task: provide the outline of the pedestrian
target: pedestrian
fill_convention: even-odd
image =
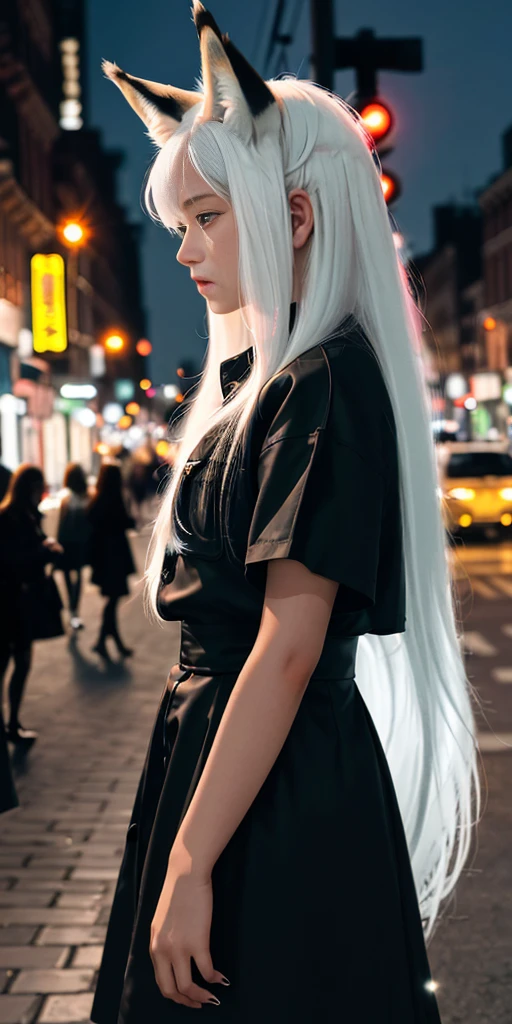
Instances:
[[[88,563],[91,528],[87,512],[91,497],[89,493],[85,474],[80,464],[71,462],[66,468],[63,485],[68,491],[61,501],[59,514],[57,538],[65,551],[59,561],[59,566],[63,571],[68,597],[71,627],[74,632],[83,628],[83,623],[78,614],[81,591],[83,567]]]
[[[147,467],[144,461],[136,453],[132,460],[127,479],[127,484],[131,496],[132,508],[135,512],[134,521],[138,530],[140,530],[143,524],[142,515],[143,506],[147,496]]]
[[[378,1024],[439,1024],[440,1016],[425,948],[443,897],[453,889],[466,858],[479,782],[472,706],[454,619],[421,356],[419,320],[394,241],[370,140],[357,113],[331,92],[293,78],[263,82],[197,0],[193,11],[200,39],[204,95],[136,79],[109,63],[104,64],[160,148],[147,178],[146,207],[182,239],[177,261],[188,269],[208,303],[209,339],[204,374],[180,427],[178,456],[155,524],[146,571],[147,599],[154,616],[181,623],[180,654],[162,696],[130,821],[91,1017],[95,1024],[168,1024],[189,1019],[188,1010],[214,1001],[216,1020],[232,1024]]]
[[[44,492],[44,478],[40,468],[23,463],[12,475],[6,495],[0,505],[0,692],[10,660],[14,663],[8,686],[9,714],[7,737],[14,744],[33,744],[39,733],[21,726],[19,715],[25,688],[31,665],[33,640],[42,636],[59,635],[62,631],[60,620],[60,601],[54,582],[48,580],[44,567],[64,551],[54,538],[46,537],[41,526],[42,516],[38,508]],[[58,606],[49,607],[57,600]]]
[[[134,526],[134,520],[126,511],[122,493],[122,479],[119,464],[104,462],[100,469],[95,494],[89,506],[88,515],[91,526],[90,555],[92,570],[92,582],[100,587],[102,595],[106,597],[99,636],[93,650],[107,661],[111,660],[106,644],[107,637],[112,637],[122,657],[130,657],[134,652],[121,641],[117,620],[117,610],[120,598],[129,593],[127,577],[136,571],[126,531]]]
[[[7,491],[12,474],[11,470],[7,468],[7,467],[0,463],[0,501],[2,501]]]

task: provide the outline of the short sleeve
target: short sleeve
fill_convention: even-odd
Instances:
[[[307,433],[299,431],[305,415],[300,386],[286,396],[286,416],[281,407],[274,417],[260,451],[257,464],[257,495],[251,520],[245,562],[245,578],[263,594],[266,586],[266,564],[269,559],[289,558],[301,562],[312,572],[339,582],[334,609],[349,612],[369,608],[375,605],[385,490],[385,478],[368,434],[368,416],[359,428],[357,421],[365,413],[339,389],[330,387],[326,398],[314,404],[311,400],[321,383],[315,375],[309,381],[307,423],[312,429]],[[360,440],[357,450],[353,444],[354,438]]]

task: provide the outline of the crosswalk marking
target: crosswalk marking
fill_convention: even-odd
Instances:
[[[464,642],[466,647],[473,653],[479,656],[488,657],[494,656],[498,653],[498,649],[493,644],[486,640],[484,636],[479,631],[468,631],[464,633]]]
[[[512,583],[509,578],[501,576],[493,575],[489,577],[489,578],[492,583],[501,591],[508,596],[512,598]]]
[[[478,733],[478,745],[481,752],[489,752],[512,753],[512,732],[506,733]]]
[[[488,600],[497,600],[501,595],[490,586],[482,580],[480,579],[471,578],[470,583],[472,590]]]
[[[512,684],[512,667],[500,666],[502,667],[496,667],[491,670],[491,675],[493,679],[497,682],[503,684]]]

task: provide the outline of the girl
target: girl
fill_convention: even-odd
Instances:
[[[4,677],[11,659],[14,663],[8,686],[9,706],[9,717],[7,725],[7,738],[14,744],[32,745],[38,738],[38,732],[22,727],[19,717],[26,684],[31,666],[34,634],[30,611],[45,603],[45,565],[63,554],[63,548],[54,538],[46,537],[41,525],[42,517],[38,507],[44,494],[44,477],[39,467],[22,463],[11,476],[7,492],[0,506],[0,697]]]
[[[112,637],[122,658],[132,656],[133,650],[125,645],[120,637],[117,619],[117,608],[120,598],[129,593],[127,577],[136,571],[126,531],[135,526],[134,519],[126,512],[122,492],[122,479],[120,466],[113,463],[103,463],[98,476],[96,494],[89,505],[88,516],[91,529],[90,552],[92,571],[92,582],[100,587],[102,595],[106,597],[98,640],[93,649],[107,662],[111,660],[106,644],[107,637]]]
[[[181,425],[180,446],[153,533],[146,572],[148,605],[161,620],[181,620],[180,652],[160,704],[130,823],[92,1014],[96,1024],[187,1021],[192,1010],[213,1001],[217,1020],[239,1024],[440,1024],[425,947],[443,899],[453,889],[468,853],[472,819],[479,793],[473,717],[451,596],[426,394],[421,374],[419,321],[396,250],[369,138],[355,112],[336,96],[295,78],[264,83],[198,1],[193,4],[200,41],[204,92],[189,92],[137,79],[106,62],[104,71],[119,86],[159,148],[146,185],[149,212],[182,239],[177,257],[208,301],[209,339],[204,374]]]
[[[60,507],[57,539],[64,549],[64,553],[59,562],[59,567],[63,570],[68,594],[71,628],[75,631],[83,628],[83,623],[78,614],[82,577],[82,570],[89,557],[88,551],[90,536],[90,526],[86,510],[90,501],[85,473],[78,463],[70,463],[66,468],[63,485],[69,492],[63,499]]]

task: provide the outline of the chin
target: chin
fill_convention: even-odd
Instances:
[[[220,315],[232,313],[241,308],[239,301],[229,303],[221,300],[210,299],[208,302],[208,306],[212,313]]]

